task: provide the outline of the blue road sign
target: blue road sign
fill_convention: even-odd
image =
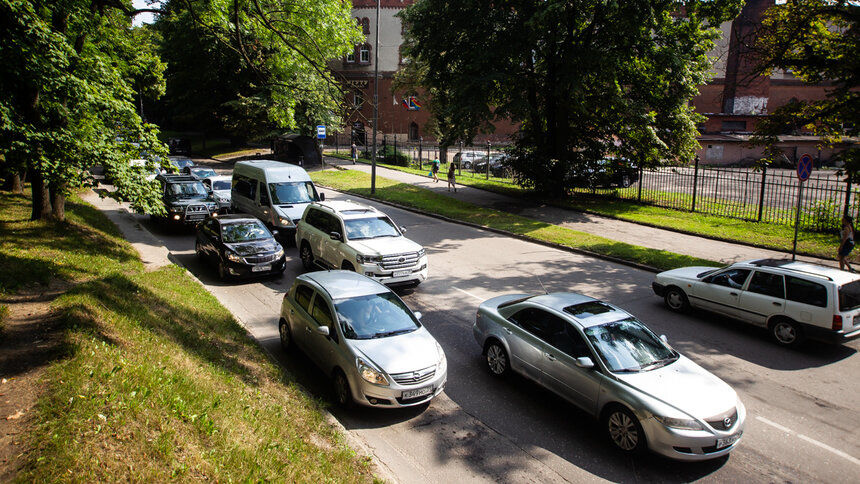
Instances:
[[[808,153],[804,153],[798,161],[797,166],[797,176],[800,181],[806,181],[811,174],[813,167],[813,159]]]
[[[326,126],[324,125],[319,125],[316,127],[317,131],[317,138],[320,139],[325,139],[326,137]]]

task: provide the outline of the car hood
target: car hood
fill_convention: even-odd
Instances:
[[[213,195],[217,197],[227,199],[229,200],[231,197],[231,191],[229,190],[213,190]]]
[[[379,238],[352,240],[348,243],[358,252],[365,255],[383,255],[404,253],[421,251],[422,246],[405,237],[377,237]]]
[[[663,277],[675,279],[695,280],[699,279],[698,275],[704,272],[717,270],[717,267],[699,266],[693,266],[689,267],[685,267],[662,272],[657,275],[658,279]]]
[[[288,204],[278,205],[274,205],[274,209],[279,216],[288,218],[295,223],[301,219],[305,209],[309,202],[304,202],[302,203]]]
[[[436,345],[436,341],[425,328],[422,327],[413,332],[389,337],[363,340],[350,340],[350,344],[359,352],[364,355],[389,375],[420,370],[434,365],[440,360]]]
[[[279,245],[272,238],[267,240],[263,240],[239,243],[225,244],[229,249],[240,255],[244,256],[262,253],[278,251]]]
[[[703,419],[715,416],[737,405],[737,394],[730,386],[717,377],[682,355],[675,363],[647,372],[624,374],[614,374],[619,380],[694,417]]]

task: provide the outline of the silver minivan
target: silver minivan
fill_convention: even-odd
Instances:
[[[232,212],[251,214],[264,222],[271,229],[278,229],[279,238],[291,243],[295,238],[296,223],[301,217],[307,205],[312,202],[324,200],[324,194],[318,193],[308,173],[299,166],[272,160],[250,160],[237,162],[234,167],[232,178],[231,201]]]

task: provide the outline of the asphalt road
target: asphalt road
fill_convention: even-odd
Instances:
[[[856,482],[860,471],[860,355],[860,340],[840,347],[813,343],[798,351],[775,347],[760,330],[702,313],[680,315],[669,312],[650,289],[651,273],[372,203],[409,229],[406,235],[428,248],[431,278],[416,289],[400,293],[411,309],[423,312],[423,322],[444,348],[450,365],[447,390],[427,406],[404,410],[355,409],[347,411],[333,408],[333,413],[352,434],[366,443],[382,466],[399,482],[682,482]],[[595,421],[571,405],[519,377],[499,381],[486,371],[471,330],[477,305],[488,297],[513,292],[536,293],[546,291],[578,291],[615,303],[634,313],[683,353],[736,388],[749,412],[742,444],[727,458],[703,463],[679,463],[648,454],[634,458],[620,457],[604,440]],[[285,354],[278,343],[277,322],[281,299],[301,267],[296,248],[287,248],[288,268],[282,278],[226,283],[219,281],[215,270],[195,259],[193,234],[165,230],[137,215],[141,226],[153,232],[169,251],[172,260],[188,268],[242,322],[252,335],[313,395],[331,401],[325,377],[301,354]],[[348,197],[325,189],[327,200]]]

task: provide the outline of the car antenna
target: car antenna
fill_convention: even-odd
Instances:
[[[548,294],[548,291],[542,282],[539,276],[535,276],[542,288],[543,289],[545,294]]]

